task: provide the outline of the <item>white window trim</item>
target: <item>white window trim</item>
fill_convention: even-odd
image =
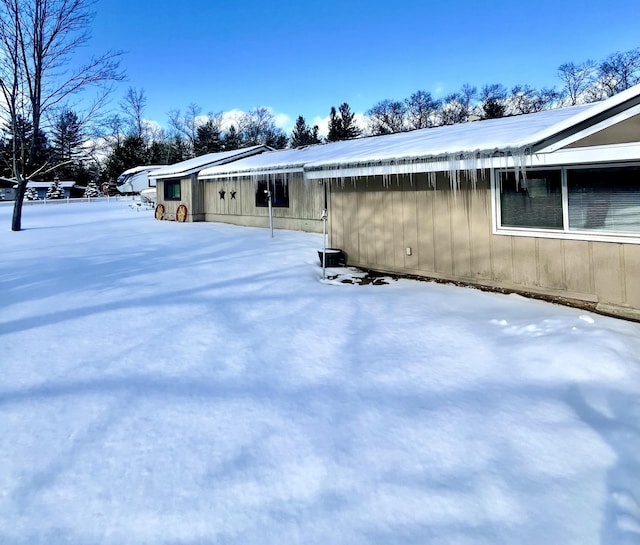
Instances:
[[[630,234],[611,232],[606,233],[600,232],[573,230],[568,229],[569,222],[568,201],[567,170],[586,168],[604,168],[632,166],[640,166],[637,162],[635,163],[598,164],[588,165],[554,166],[542,167],[540,170],[561,169],[563,220],[564,229],[541,229],[521,227],[501,227],[500,191],[497,185],[500,178],[499,173],[507,170],[503,168],[490,170],[491,190],[492,227],[492,234],[502,236],[510,236],[589,241],[599,242],[640,244],[640,234]]]

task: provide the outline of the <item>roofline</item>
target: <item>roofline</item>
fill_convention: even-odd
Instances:
[[[256,176],[274,174],[293,173],[304,172],[305,168],[303,163],[295,163],[297,164],[285,165],[276,165],[269,167],[260,166],[256,167],[225,171],[225,172],[217,174],[199,175],[199,179],[208,180],[233,177]]]
[[[154,175],[154,172],[150,172],[149,177],[157,180],[160,179],[168,179],[187,176],[198,172],[204,169],[246,158],[264,151],[273,151],[273,148],[265,145],[260,145],[245,149],[242,153],[236,154],[200,165],[186,170],[178,171],[165,175],[161,174]],[[167,165],[168,167],[173,165]]]

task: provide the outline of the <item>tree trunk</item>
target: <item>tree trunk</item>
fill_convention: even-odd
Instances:
[[[17,192],[15,197],[12,221],[12,231],[21,231],[21,223],[23,202],[27,184],[27,180],[19,176]]]

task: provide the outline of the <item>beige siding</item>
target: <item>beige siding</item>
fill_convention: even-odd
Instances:
[[[574,299],[595,303],[605,310],[630,315],[640,311],[640,245],[500,235],[492,234],[489,179],[479,179],[477,189],[464,188],[454,193],[449,187],[448,178],[444,175],[438,177],[437,190],[430,187],[425,175],[413,175],[391,183],[387,188],[380,177],[360,180],[355,186],[351,182],[331,184],[329,209],[330,217],[330,245],[345,250],[350,265],[392,272],[412,274]],[[405,255],[407,247],[412,248],[412,256]]]
[[[179,205],[184,204],[187,208],[188,216],[186,221],[193,221],[192,216],[191,200],[193,192],[191,177],[188,177],[180,179],[181,195],[181,200],[164,200],[164,186],[165,180],[158,180],[156,189],[157,197],[157,204],[162,204],[165,208],[165,219],[171,220],[175,219],[176,212]],[[175,180],[174,178],[169,181]]]
[[[208,180],[202,182],[204,221],[216,221],[248,226],[269,227],[268,207],[256,207],[255,184],[250,177]],[[273,220],[274,228],[294,229],[315,232],[322,232],[321,216],[324,203],[324,186],[316,182],[304,182],[301,173],[288,174],[289,208],[273,207]]]

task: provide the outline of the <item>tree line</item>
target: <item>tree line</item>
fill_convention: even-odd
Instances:
[[[114,181],[125,169],[144,164],[171,164],[203,154],[263,144],[278,149],[303,146],[354,138],[363,135],[385,134],[482,119],[535,112],[552,108],[596,101],[612,96],[640,81],[640,48],[610,55],[600,62],[565,63],[556,69],[562,87],[537,89],[524,84],[508,88],[498,83],[476,87],[469,84],[439,100],[421,89],[404,99],[384,99],[372,106],[364,115],[366,126],[359,125],[348,103],[330,108],[327,137],[320,137],[318,125],[310,126],[302,115],[298,117],[292,132],[288,134],[278,127],[270,108],[259,107],[239,115],[229,124],[222,112],[204,114],[200,106],[191,103],[184,111],[176,109],[169,111],[167,130],[145,119],[147,99],[144,90],[128,89],[115,112],[105,114],[106,102],[114,83],[125,79],[120,66],[121,52],[109,51],[79,64],[72,62],[89,39],[88,31],[94,14],[92,0],[0,0],[0,175],[17,181],[18,188],[12,223],[12,230],[20,230],[22,200],[29,180],[71,179],[79,183]],[[95,91],[95,100],[80,110],[76,97],[90,89]]]
[[[169,164],[207,153],[236,149],[252,145],[265,144],[276,149],[291,148],[355,138],[362,135],[381,135],[464,122],[475,119],[488,119],[529,113],[602,100],[640,82],[640,48],[614,53],[600,62],[588,60],[581,63],[563,63],[557,70],[557,76],[561,82],[561,88],[536,88],[527,84],[519,84],[508,88],[501,83],[487,84],[480,87],[466,84],[459,90],[437,100],[429,91],[419,90],[402,100],[382,99],[364,113],[365,127],[359,125],[348,103],[330,109],[327,136],[322,139],[317,125],[311,126],[299,115],[290,136],[276,126],[274,117],[268,108],[260,107],[243,114],[233,123],[225,128],[222,112],[203,115],[201,107],[191,103],[185,111],[173,110],[168,113],[169,131],[149,126],[144,120],[144,110],[147,100],[143,90],[129,89],[120,105],[120,112],[113,117],[112,149],[105,164],[104,174],[107,179],[114,179],[127,168],[141,164]]]

